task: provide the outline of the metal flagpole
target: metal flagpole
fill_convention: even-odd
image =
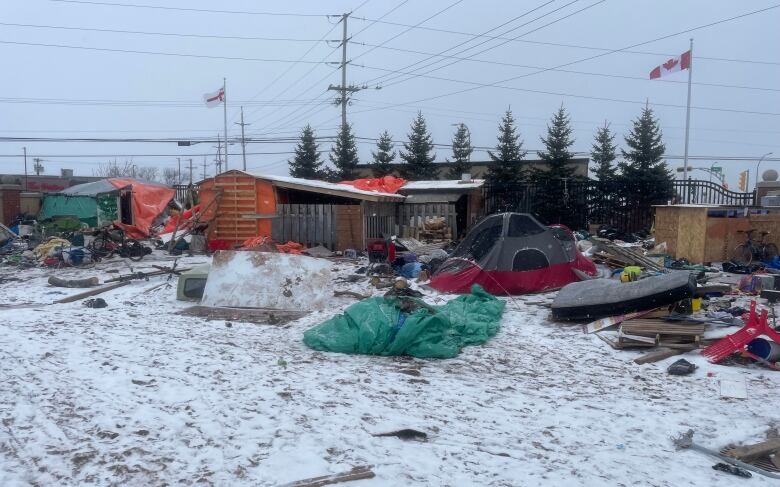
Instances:
[[[223,95],[224,123],[225,145],[224,170],[227,171],[228,169],[228,144],[227,121],[227,107],[226,84],[226,78],[223,78]],[[690,80],[689,82],[689,94],[690,92]],[[687,155],[686,158],[687,161]]]
[[[683,179],[687,181],[688,169],[689,139],[690,118],[691,98],[692,73],[693,61],[693,37],[690,40],[690,64],[688,70],[687,104],[686,109],[685,141],[684,144],[684,156]]]

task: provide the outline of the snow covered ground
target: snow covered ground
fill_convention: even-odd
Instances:
[[[175,314],[191,304],[175,301],[175,283],[144,292],[165,280],[165,276],[137,282],[102,295],[109,306],[103,309],[85,308],[81,303],[49,304],[54,300],[83,290],[54,288],[45,283],[49,275],[111,278],[110,267],[128,272],[127,263],[119,260],[91,270],[0,269],[0,486],[165,485],[265,486],[372,465],[377,477],[344,485],[561,486],[729,486],[742,480],[710,469],[716,461],[693,451],[676,452],[669,438],[692,428],[699,443],[718,449],[730,442],[758,442],[780,422],[777,406],[780,374],[764,370],[710,365],[694,354],[693,359],[701,368],[689,378],[668,376],[664,370],[674,359],[643,366],[634,365],[635,352],[615,351],[595,336],[582,334],[580,327],[548,322],[547,296],[524,296],[510,300],[498,335],[483,346],[466,348],[458,358],[447,360],[338,355],[313,351],[302,345],[302,332],[355,302],[350,298],[334,298],[330,309],[281,326],[207,320]],[[721,399],[715,382],[726,375],[747,380],[749,399]],[[371,435],[408,427],[428,432],[427,443]],[[334,285],[334,288],[369,292],[366,283]],[[137,270],[168,262],[165,256],[144,260]],[[773,485],[775,481],[754,475],[750,485]],[[206,257],[182,258],[183,265],[207,261]],[[448,299],[428,291],[432,304]],[[354,269],[340,263],[342,274]]]

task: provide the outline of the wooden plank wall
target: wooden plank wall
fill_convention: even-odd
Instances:
[[[364,219],[364,239],[382,238],[397,234],[398,230],[396,203],[385,203],[365,202],[362,203]]]
[[[217,191],[221,193],[218,208],[214,219],[210,225],[208,238],[214,240],[224,240],[234,243],[241,243],[248,239],[260,235],[260,231],[257,220],[243,218],[242,215],[255,214],[258,210],[258,190],[255,177],[238,173],[224,173],[210,180],[204,181],[201,185],[202,204],[208,204],[207,199],[213,198]]]
[[[444,217],[451,230],[451,235],[457,235],[457,228],[455,204],[443,203],[427,203],[423,204],[404,204],[399,206],[399,214],[400,236],[407,237],[416,237],[418,228],[421,228],[425,218],[436,217]]]
[[[336,233],[337,239],[336,250],[353,249],[363,250],[365,246],[363,239],[363,218],[361,205],[334,205],[336,212]]]
[[[322,204],[279,204],[277,208],[277,217],[273,219],[272,232],[272,238],[278,242],[292,241],[301,243],[309,247],[318,245],[322,245],[332,250],[336,249],[337,244],[334,205]]]

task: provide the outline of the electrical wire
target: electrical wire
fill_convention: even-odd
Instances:
[[[545,69],[552,71],[575,74],[612,78],[671,83],[678,84],[687,84],[687,81],[662,79],[651,80],[647,77],[632,76],[613,74],[589,72],[561,69],[549,69],[544,67],[483,59],[477,59],[470,57],[462,57],[437,53],[433,53],[416,50],[377,45],[376,47],[386,50],[445,58],[486,64],[529,69]],[[761,91],[780,92],[780,89],[750,86],[700,82],[692,82],[693,85]],[[371,44],[363,43],[357,43],[363,45],[372,46]],[[365,67],[356,63],[355,67]]]
[[[557,69],[571,65],[601,57],[614,53],[655,42],[682,34],[691,32],[716,25],[732,21],[780,7],[780,3],[765,8],[723,19],[662,36],[649,40],[627,46],[623,48],[615,49],[588,57],[554,66],[548,68],[490,83],[479,83],[469,88],[434,96],[416,100],[412,102],[404,103],[404,105],[414,104],[464,93],[487,87],[495,87],[548,94],[555,94],[559,96],[569,96],[564,94],[536,90],[524,90],[517,88],[498,86],[500,84],[538,74],[554,69]],[[577,95],[576,97],[607,101],[616,101],[632,103],[636,102],[623,100]],[[775,115],[775,114],[764,112],[755,112],[720,109],[717,111],[728,111],[734,113],[749,113],[767,115]],[[669,106],[680,107],[677,105],[660,104],[656,103],[653,105],[662,106]],[[699,109],[709,109],[702,107],[696,107]]]
[[[153,5],[139,4],[117,3],[93,1],[81,0],[48,0],[54,2],[85,5],[92,5],[116,7],[133,8],[152,9],[174,11],[184,11],[204,13],[236,14],[245,15],[276,16],[301,17],[325,17],[330,16],[327,14],[314,14],[292,13],[277,12],[255,11],[231,10],[204,9],[184,7],[176,7]]]
[[[87,46],[78,46],[62,44],[53,44],[0,40],[0,44],[56,48],[78,50],[83,50],[103,52],[154,55],[174,57],[196,58],[226,60],[242,61],[261,62],[284,63],[295,63],[299,62],[309,64],[329,64],[316,61],[305,61],[265,58],[256,58],[223,56],[156,51],[132,50],[128,49],[106,48]],[[61,1],[59,0],[50,0],[53,1]]]
[[[495,40],[509,40],[520,43],[577,49],[602,51],[606,52],[611,51],[613,49],[584,45],[522,39],[515,39],[501,36],[483,35],[449,29],[421,26],[413,26],[405,23],[385,21],[362,17],[354,17],[354,20],[369,21],[371,22],[402,27],[408,27],[433,32],[474,37],[472,36],[483,37]],[[769,65],[775,65],[780,66],[780,62],[776,61],[741,59],[704,56],[697,55],[695,59],[700,60]],[[663,57],[668,56],[675,56],[679,54],[658,52],[641,51],[625,49],[619,52],[623,54],[634,54]]]
[[[231,40],[262,41],[295,42],[319,42],[323,39],[311,39],[280,37],[267,37],[247,36],[204,34],[177,33],[169,32],[140,31],[82,27],[55,25],[28,24],[0,22],[2,26],[18,27],[40,29],[64,30],[71,31],[123,34],[192,38]]]

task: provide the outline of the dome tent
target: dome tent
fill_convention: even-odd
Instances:
[[[581,280],[575,271],[595,276],[597,272],[595,265],[578,251],[572,231],[562,225],[544,226],[529,214],[517,213],[502,213],[488,216],[476,225],[455,249],[450,257],[434,273],[430,285],[441,292],[468,293],[473,284],[478,284],[490,293],[499,295],[532,293],[558,289],[567,284]]]

